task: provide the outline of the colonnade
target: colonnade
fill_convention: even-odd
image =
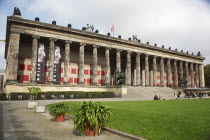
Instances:
[[[196,86],[205,87],[204,80],[204,68],[203,64],[201,64],[185,61],[147,54],[148,53],[136,52],[132,52],[128,50],[124,50],[116,49],[116,71],[121,71],[121,57],[122,51],[126,51],[126,85],[130,86],[132,82],[131,72],[132,74],[131,65],[131,54],[135,59],[135,70],[136,74],[135,79],[135,86],[157,86],[157,74],[158,70],[157,65],[160,64],[160,86],[164,87],[165,85],[164,73],[167,72],[167,80],[168,86],[172,86],[172,82],[175,88],[179,86],[179,80],[186,78],[188,81],[188,86],[192,86],[192,87]],[[20,33],[10,33],[9,49],[14,49],[11,51],[9,50],[7,70],[9,75],[6,81],[15,81],[17,76],[17,71],[18,59],[13,59],[18,56]],[[40,36],[33,36],[32,47],[31,69],[30,80],[32,82],[36,82],[36,76],[37,56],[38,58],[37,49]],[[49,83],[53,82],[54,58],[55,43],[57,39],[53,38],[49,38],[49,48],[48,81]],[[70,63],[70,54],[72,41],[66,39],[65,44],[64,69],[64,83],[69,83],[69,71],[68,71]],[[84,57],[85,53],[84,49],[87,44],[81,43],[79,45],[79,71],[78,76],[79,80],[78,84],[84,84]],[[110,48],[106,47],[105,50],[105,69],[104,84],[109,86],[110,82],[111,71],[110,68]],[[100,47],[96,45],[92,45],[93,47],[93,56],[92,62],[93,60],[92,85],[97,85],[97,74],[98,54],[97,52]],[[167,66],[167,71],[165,71],[165,66]],[[145,65],[141,65],[142,62]],[[178,71],[178,66],[179,68],[179,74]]]

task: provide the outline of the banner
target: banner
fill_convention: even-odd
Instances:
[[[58,82],[60,82],[60,78],[61,76],[60,71],[61,67],[61,63],[60,58],[61,60],[60,48],[57,44],[55,47],[55,52],[54,67],[54,76],[53,81]]]
[[[37,60],[38,58],[37,65],[37,82],[45,82],[45,73],[46,59],[45,47],[43,43],[39,43],[38,50],[38,56]]]

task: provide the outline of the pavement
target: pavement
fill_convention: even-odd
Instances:
[[[107,131],[102,131],[102,134],[99,136],[91,137],[87,137],[83,135],[80,134],[74,130],[74,126],[72,118],[68,117],[67,116],[65,122],[61,123],[55,122],[55,119],[48,114],[50,113],[34,113],[34,109],[27,109],[27,102],[29,101],[3,101],[1,102],[0,103],[0,140],[59,140],[69,140],[67,139],[76,140],[129,140],[129,139],[109,132]],[[38,101],[40,105],[44,105],[55,102],[65,101],[67,100],[46,100],[42,101]]]

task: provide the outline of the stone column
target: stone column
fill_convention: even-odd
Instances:
[[[178,87],[178,80],[177,67],[177,60],[174,60],[174,87]]]
[[[199,87],[199,77],[198,64],[196,64],[195,67],[196,80],[196,87]]]
[[[8,82],[10,83],[15,82],[17,81],[17,77],[18,63],[19,49],[20,37],[20,33],[15,32],[11,32],[9,36],[9,41],[7,55],[7,59],[6,76],[6,80],[7,84]]]
[[[204,78],[204,71],[203,64],[202,64],[200,65],[199,66],[199,71],[200,83],[200,87],[205,87]]]
[[[205,87],[205,83],[204,72],[204,65],[202,64],[201,68],[202,66],[202,87]]]
[[[144,62],[142,69],[142,82],[141,84],[144,88],[145,84],[145,64]]]
[[[153,86],[157,86],[157,65],[156,56],[153,56]]]
[[[164,59],[165,58],[161,57],[160,62],[160,82],[162,87],[166,86],[165,85],[164,78]]]
[[[36,71],[37,63],[38,49],[37,51],[38,47],[38,42],[39,36],[32,36],[33,39],[32,44],[32,49],[31,64],[31,68],[30,81],[32,82],[36,82]]]
[[[149,58],[148,57],[150,56],[146,54],[145,57],[145,86],[149,86]]]
[[[117,72],[121,72],[121,53],[120,55],[121,51],[122,50],[117,49],[116,58],[116,70]]]
[[[188,81],[187,86],[188,88],[189,82],[189,73],[188,66],[188,62],[185,62],[185,67],[186,75],[185,76],[187,77],[185,77]]]
[[[126,83],[129,87],[131,84],[131,52],[129,51],[127,51],[127,58],[126,67],[127,71],[126,78]]]
[[[64,63],[64,82],[65,84],[69,83],[69,73],[70,59],[70,44],[73,42],[69,41],[65,41],[66,45],[65,43],[65,56],[64,60],[65,58]]]
[[[110,53],[109,55],[110,51],[110,48],[106,48],[105,55],[106,64],[105,65],[105,85],[110,85]]]
[[[180,67],[180,80],[183,79],[183,62],[181,60],[179,65]]]
[[[140,57],[141,53],[137,53],[136,58],[136,86],[141,86],[141,70],[140,61]]]
[[[168,86],[171,86],[172,82],[171,81],[172,74],[171,73],[171,59],[168,59],[167,62],[167,76]]]
[[[54,70],[54,56],[55,58],[54,54],[55,56],[54,50],[55,52],[55,43],[56,39],[52,38],[50,38],[49,53],[49,63],[48,68],[49,66],[48,73],[48,82],[51,83],[53,82]]]
[[[85,44],[81,43],[80,42],[79,55],[79,84],[84,84],[84,48]]]
[[[192,87],[196,86],[194,84],[194,73],[193,64],[192,62],[190,66],[191,78],[191,87]]]
[[[92,72],[93,70],[92,81],[92,85],[97,85],[97,50],[98,46],[94,45],[93,46],[93,68]]]

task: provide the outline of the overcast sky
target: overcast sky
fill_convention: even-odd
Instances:
[[[13,13],[14,7],[18,7],[20,10],[23,18],[33,20],[38,16],[42,22],[50,23],[54,20],[56,20],[58,25],[65,26],[69,23],[71,23],[73,28],[80,29],[88,24],[94,25],[95,29],[98,29],[100,34],[107,34],[110,30],[113,23],[115,27],[115,36],[121,35],[123,39],[127,39],[133,35],[137,35],[140,40],[144,43],[148,41],[152,44],[156,43],[160,47],[164,44],[168,49],[169,45],[172,49],[185,50],[183,51],[196,54],[199,50],[203,56],[206,57],[205,64],[210,64],[210,0],[0,0],[0,40],[5,39],[6,27],[6,22],[7,16],[11,16]],[[5,46],[4,42],[0,42],[0,69],[5,68],[4,50]]]

